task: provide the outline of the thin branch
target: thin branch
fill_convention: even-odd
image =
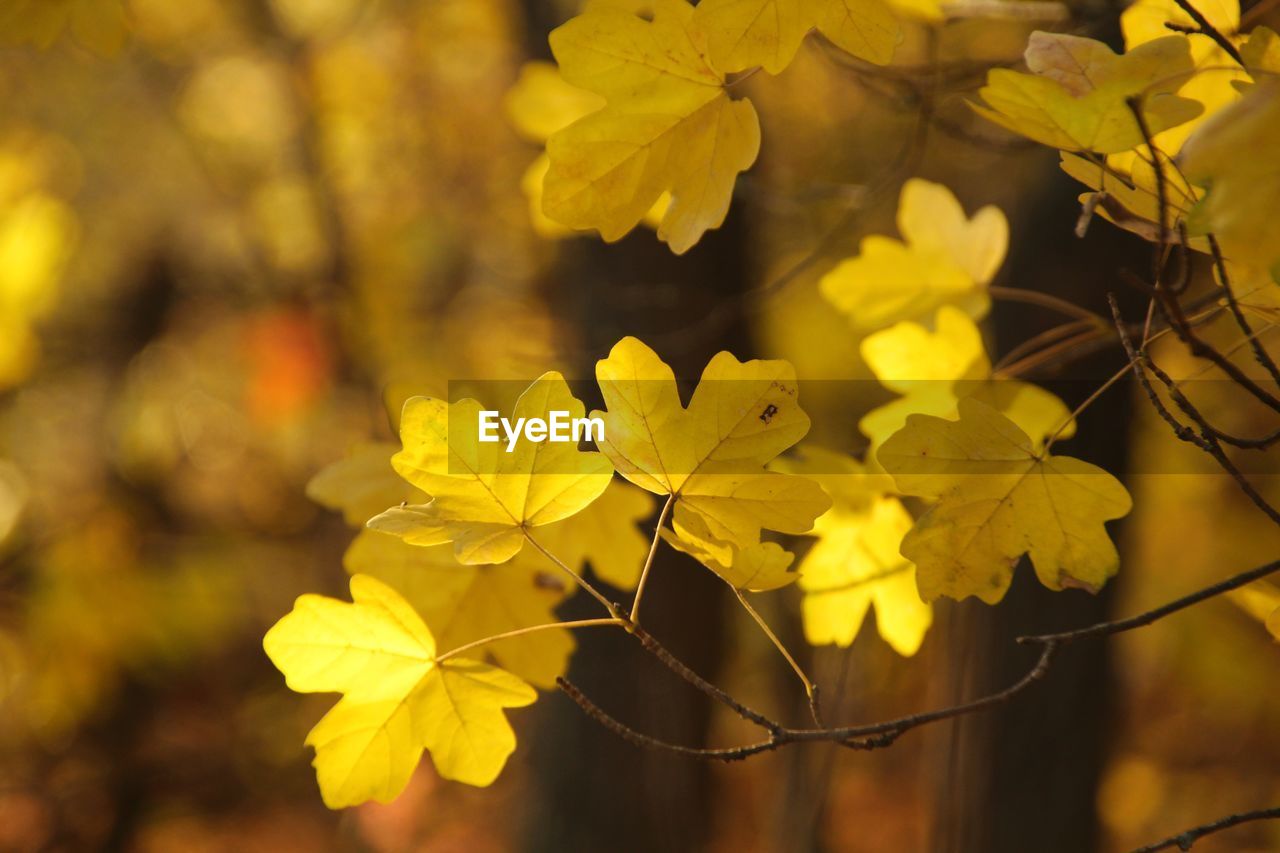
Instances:
[[[1221,250],[1215,235],[1210,233],[1207,237],[1215,267],[1230,310],[1239,327],[1249,341],[1256,360],[1269,374],[1274,382],[1280,385],[1280,369],[1255,335],[1251,325],[1241,309],[1232,286]]]
[[[1130,366],[1126,364],[1095,390],[1069,414],[1051,435],[1045,441],[1041,455],[1046,457],[1053,445],[1067,428],[1078,419],[1080,415],[1103,395],[1109,389],[1124,377],[1130,370]]]
[[[1280,559],[1244,572],[1153,609],[1129,618],[1095,624],[1067,632],[1019,637],[1018,643],[1039,645],[1041,650],[1033,666],[1016,682],[1002,690],[960,704],[876,723],[842,727],[803,729],[785,727],[744,706],[728,694],[698,676],[676,659],[642,629],[636,628],[634,632],[648,650],[701,691],[725,704],[769,733],[767,740],[729,748],[695,748],[672,743],[637,732],[606,713],[567,680],[559,679],[558,684],[589,716],[635,745],[708,760],[735,761],[797,743],[829,742],[849,748],[867,750],[887,747],[907,731],[926,725],[983,711],[1008,701],[1046,676],[1057,650],[1070,643],[1114,635],[1146,626],[1177,612],[1280,571]]]
[[[1132,853],[1154,853],[1175,848],[1182,851],[1189,851],[1197,841],[1204,837],[1241,824],[1255,821],[1280,819],[1280,807],[1275,807],[1234,814],[1206,824],[1191,828],[1161,841],[1135,849]]]
[[[1214,597],[1244,586],[1280,571],[1280,559],[1246,571],[1150,610],[1132,617],[1093,625],[1070,631],[1049,634],[1019,637],[1017,641],[1024,644],[1066,643],[1088,638],[1113,635],[1149,625],[1172,614]]]
[[[647,581],[661,538],[661,533],[663,526],[676,498],[676,494],[670,494],[662,508],[656,523],[652,541],[644,564],[640,574],[631,608],[630,618],[633,623],[639,625],[640,608]]]
[[[772,732],[781,728],[780,725],[735,699],[725,691],[704,679],[672,654],[650,634],[638,625],[631,624],[628,629],[637,639],[645,650],[695,688],[729,708],[742,718]]]
[[[736,587],[732,587],[735,594],[740,604],[785,659],[802,683],[805,690],[815,724],[822,726],[820,711],[818,705],[818,689],[797,662],[794,657],[759,613],[750,603],[742,590]]]
[[[1205,16],[1201,13],[1187,0],[1175,0],[1176,4],[1193,20],[1199,29],[1199,32],[1211,38],[1229,56],[1242,67],[1245,67],[1245,63],[1239,51],[1227,37],[1209,22]]]
[[[993,285],[987,288],[989,294],[998,299],[1021,302],[1048,308],[1089,323],[1097,327],[1105,327],[1109,325],[1103,316],[1064,299],[1045,292],[1026,289]]]

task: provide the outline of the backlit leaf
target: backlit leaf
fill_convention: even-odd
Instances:
[[[771,74],[777,74],[790,64],[806,34],[813,29],[820,30],[834,45],[853,55],[878,65],[888,64],[902,36],[899,25],[890,8],[879,0],[702,0],[697,7],[694,18],[707,35],[711,59],[723,72],[735,72],[758,66]]]
[[[990,303],[986,289],[1004,259],[1008,243],[1008,224],[1000,209],[987,205],[969,219],[952,193],[944,186],[915,178],[906,182],[901,191],[897,221],[903,241],[881,236],[869,236],[862,241],[859,254],[840,263],[820,280],[821,293],[860,330],[873,331],[905,319],[929,318],[940,305],[956,305],[978,320],[988,312]]]
[[[1173,94],[1187,81],[1194,67],[1186,37],[1174,35],[1148,42],[1120,56],[1099,41],[1070,35],[1036,32],[1031,35],[1025,55],[1031,74],[1000,68],[989,71],[987,85],[978,92],[985,104],[971,104],[977,112],[1003,127],[1041,143],[1064,150],[1112,153],[1130,150],[1142,143],[1142,135],[1126,99],[1141,97],[1143,114],[1153,134],[1192,120],[1204,110],[1199,103]]]
[[[596,373],[607,411],[592,414],[605,420],[605,439],[598,444],[624,478],[653,493],[677,495],[673,516],[683,529],[703,540],[697,549],[715,553],[718,566],[731,565],[735,551],[759,545],[762,528],[792,534],[809,531],[814,519],[829,507],[830,501],[817,484],[807,478],[763,470],[765,465],[808,432],[809,419],[799,407],[795,371],[787,362],[754,360],[742,363],[728,353],[718,353],[707,366],[686,410],[671,370],[650,348],[634,338],[623,338],[597,366]]]
[[[264,649],[295,692],[340,692],[343,696],[309,733],[306,742],[317,750],[314,762],[322,795],[330,809],[351,806],[370,800],[389,802],[404,789],[425,748],[442,777],[483,787],[493,782],[515,746],[515,736],[502,709],[530,705],[536,698],[536,691],[516,676],[487,664],[458,657],[436,664],[437,644],[428,628],[399,594],[378,580],[359,575],[351,579],[351,603],[316,595],[303,595],[264,638]]]
[[[694,23],[693,8],[682,0],[657,0],[652,21],[608,4],[595,5],[551,33],[551,46],[566,82],[605,97],[607,105],[554,134],[546,143],[550,164],[544,183],[543,210],[549,218],[573,229],[596,229],[610,242],[628,233],[667,192],[671,199],[657,233],[679,255],[693,246],[707,229],[718,227],[726,216],[736,175],[754,163],[759,148],[759,123],[751,103],[729,99],[723,74],[708,61],[705,36]]]
[[[1119,557],[1103,523],[1127,515],[1132,503],[1123,485],[1104,470],[1070,457],[1037,454],[1025,432],[989,406],[972,399],[960,399],[958,422],[927,415],[910,415],[904,428],[882,444],[877,457],[902,493],[938,501],[918,521],[902,542],[901,555],[917,564],[919,592],[927,602],[944,595],[958,599],[974,595],[991,604],[999,601],[1008,589],[1014,568],[1023,554],[1029,554],[1038,577],[1051,590],[1075,587],[1096,591],[1118,569]]]
[[[418,546],[453,542],[458,560],[470,564],[503,562],[516,554],[525,542],[525,530],[559,521],[581,511],[605,490],[611,478],[610,462],[597,452],[581,451],[573,442],[533,442],[522,436],[509,454],[504,443],[479,441],[480,402],[465,399],[451,405],[439,399],[415,397],[406,402],[401,421],[402,450],[393,457],[393,467],[410,483],[432,497],[429,503],[392,507],[369,521],[369,527],[395,534]],[[515,407],[514,418],[548,418],[553,411],[567,412],[570,418],[581,418],[584,410],[559,373],[546,373],[522,394]]]

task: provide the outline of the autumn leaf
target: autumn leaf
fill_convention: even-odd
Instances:
[[[306,595],[264,636],[264,649],[295,692],[341,692],[342,697],[307,735],[307,744],[316,749],[314,764],[324,801],[331,808],[341,808],[372,800],[386,803],[403,791],[425,748],[441,777],[483,787],[494,781],[515,746],[515,736],[502,709],[529,705],[537,698],[534,690],[518,677],[486,663],[455,657],[438,664],[436,641],[424,623],[399,594],[378,580],[359,575],[351,579],[352,603],[316,595]]]
[[[811,535],[818,538],[799,564],[800,588],[804,593],[801,612],[806,639],[813,645],[833,644],[848,648],[857,635],[870,608],[875,605],[877,633],[900,655],[914,656],[932,622],[932,607],[921,599],[916,587],[915,566],[898,552],[903,536],[912,528],[912,517],[893,493],[893,481],[884,474],[871,474],[849,456],[806,446],[797,461],[787,463],[784,470],[811,476],[833,497],[834,505],[816,521]]]
[[[813,520],[831,505],[819,486],[807,478],[763,470],[765,465],[807,433],[810,421],[799,407],[795,371],[787,362],[754,360],[742,363],[728,353],[719,353],[707,366],[686,410],[682,403],[673,372],[652,350],[634,338],[624,338],[613,348],[608,358],[597,363],[596,373],[607,411],[592,413],[605,421],[605,439],[598,444],[624,478],[651,492],[677,497],[672,519],[694,550],[717,555],[707,565],[714,570],[732,565],[736,552],[760,544],[761,529],[797,534],[810,530]]]
[[[531,141],[544,144],[550,136],[581,118],[602,108],[606,103],[601,96],[567,83],[554,63],[533,61],[525,63],[516,82],[508,92],[504,102],[507,117],[518,132]],[[542,211],[543,185],[551,163],[544,151],[531,163],[521,179],[521,188],[529,200],[531,223],[536,233],[547,238],[560,238],[580,233],[547,217]],[[657,229],[670,198],[664,193],[642,219],[643,224]]]
[[[918,521],[902,542],[901,554],[917,565],[919,592],[927,602],[944,595],[958,600],[972,595],[994,604],[1004,596],[1019,558],[1028,553],[1039,578],[1051,590],[1075,587],[1096,591],[1118,568],[1118,555],[1103,522],[1127,515],[1132,504],[1126,489],[1110,473],[1075,458],[1036,453],[1026,433],[990,406],[968,398],[959,400],[959,421],[924,415],[910,415],[905,427],[882,445],[877,457],[902,493],[938,501]]]
[[[310,499],[327,508],[341,511],[348,524],[362,527],[368,520],[394,505],[405,502],[422,502],[430,498],[398,476],[391,464],[392,457],[400,449],[400,445],[387,442],[365,442],[351,449],[346,458],[333,463],[314,476],[306,485],[306,494]]]
[[[1262,152],[1273,150],[1280,137],[1280,83],[1271,79],[1252,88],[1244,99],[1207,120],[1184,145],[1179,159],[1186,178],[1208,189],[1206,195],[1190,216],[1188,225],[1194,234],[1214,233],[1227,257],[1237,263],[1272,271],[1272,277],[1280,281],[1280,168],[1275,157],[1246,155],[1242,152]]]
[[[1200,116],[1155,134],[1153,140],[1160,150],[1170,155],[1176,154],[1189,135],[1209,116],[1237,101],[1240,95],[1237,83],[1250,80],[1249,76],[1213,38],[1203,33],[1192,31],[1180,36],[1188,45],[1192,65],[1195,71],[1179,82],[1176,95],[1200,103],[1203,109]],[[1199,24],[1173,0],[1139,0],[1124,10],[1119,19],[1126,49],[1132,51],[1139,46],[1171,37],[1168,23],[1197,31]],[[1240,28],[1240,10],[1238,0],[1196,0],[1195,7],[1220,34],[1236,34]],[[1128,166],[1124,161],[1115,164],[1121,168]]]
[[[1105,157],[1105,167],[1074,154],[1062,152],[1062,170],[1097,192],[1081,195],[1081,202],[1091,204],[1100,216],[1152,242],[1159,240],[1157,179],[1151,153],[1143,147]],[[1240,98],[1239,86],[1250,78],[1210,36],[1194,32],[1185,34],[1195,72],[1187,75],[1175,92],[1181,97],[1199,102],[1204,109],[1200,116],[1153,135],[1153,144],[1166,156],[1175,156],[1191,133],[1207,118]],[[1140,0],[1124,10],[1120,20],[1127,51],[1170,36],[1166,23],[1187,27],[1198,26],[1174,0]],[[1163,165],[1169,225],[1184,219],[1203,193],[1188,183],[1179,169],[1168,163]],[[1239,29],[1240,7],[1234,0],[1207,0],[1195,6],[1220,33],[1234,33]],[[1202,238],[1189,241],[1192,248],[1208,252],[1207,242]]]
[[[755,592],[774,590],[792,584],[799,575],[789,570],[795,556],[774,542],[756,542],[743,546],[719,541],[701,516],[691,512],[676,513],[671,529],[662,529],[661,536],[674,548],[693,557],[735,588]]]
[[[407,599],[443,647],[451,648],[504,632],[555,621],[554,608],[576,589],[540,554],[526,549],[502,564],[466,566],[458,564],[451,545],[417,546],[378,531],[363,530],[349,546],[342,562],[349,573],[369,575],[385,582]],[[655,510],[652,496],[616,478],[600,497],[576,515],[538,529],[538,542],[581,575],[590,564],[597,575],[622,589],[634,588],[650,543],[635,526]],[[386,443],[369,443],[355,447],[348,456],[318,473],[307,486],[308,495],[323,505],[343,512],[349,524],[363,527],[368,517],[391,504],[423,495],[394,473],[390,460],[400,446]],[[549,629],[514,640],[497,641],[477,651],[477,657],[491,658],[504,668],[539,687],[551,688],[557,676],[564,674],[575,643],[569,631]]]
[[[351,575],[369,575],[395,589],[413,608],[443,648],[452,648],[513,630],[557,621],[553,610],[573,591],[570,582],[540,555],[524,551],[505,563],[470,566],[458,565],[450,545],[414,546],[387,534],[369,529],[360,533],[345,553],[342,564]],[[472,657],[480,659],[492,658],[499,666],[543,689],[553,688],[557,676],[563,675],[576,644],[569,629],[550,629],[511,639],[496,641],[476,650]]]
[[[778,74],[790,64],[808,32],[817,29],[836,47],[876,65],[888,64],[903,34],[891,9],[879,0],[702,0],[696,8],[695,21],[706,34],[711,59],[722,72],[738,72],[760,65],[769,74]]]
[[[516,554],[525,542],[526,529],[557,522],[583,509],[604,491],[612,477],[608,460],[596,452],[580,451],[574,442],[533,442],[522,436],[511,453],[499,442],[479,442],[480,403],[469,398],[451,405],[439,399],[415,397],[406,402],[400,425],[403,449],[392,458],[393,465],[403,478],[433,498],[429,503],[394,507],[369,520],[369,527],[395,534],[416,546],[453,542],[457,560],[470,564],[503,562]],[[571,393],[561,374],[549,371],[533,383],[516,402],[514,418],[549,418],[551,411],[567,412],[570,418],[582,418],[584,407]]]
[[[1204,110],[1199,103],[1174,94],[1192,73],[1193,65],[1187,40],[1179,34],[1147,42],[1122,55],[1116,55],[1103,43],[1082,37],[1036,31],[1031,36],[1024,56],[1031,74],[1000,68],[989,71],[987,85],[978,92],[985,104],[970,104],[979,114],[1008,129],[1043,144],[1070,151],[1092,151],[1105,154],[1127,151],[1143,143],[1142,135],[1126,99],[1141,97],[1144,118],[1153,134],[1192,120]]]
[[[1149,153],[1141,150],[1107,156],[1105,167],[1076,154],[1061,152],[1060,166],[1065,173],[1093,190],[1078,197],[1083,205],[1096,198],[1094,209],[1097,214],[1117,225],[1151,242],[1159,240],[1158,216],[1159,199],[1155,169]],[[1165,164],[1166,215],[1169,225],[1185,220],[1203,192],[1188,182],[1180,171]],[[1207,243],[1201,238],[1190,240],[1188,246],[1207,252]]]
[[[903,241],[876,235],[863,239],[858,256],[842,261],[819,281],[822,294],[861,331],[873,331],[903,320],[930,317],[939,305],[956,305],[978,320],[988,312],[990,303],[986,288],[1002,264],[1008,245],[1008,224],[1001,210],[992,206],[983,207],[970,219],[947,187],[913,177],[903,185],[896,219]]]
[[[1259,26],[1250,32],[1249,36],[1240,47],[1240,52],[1251,75],[1261,78],[1267,76],[1280,74],[1280,38],[1275,31],[1267,27]],[[1237,81],[1236,85],[1238,89],[1241,84]]]
[[[1051,434],[1067,439],[1075,433],[1075,423],[1067,406],[1053,394],[1027,382],[994,377],[979,328],[968,315],[953,307],[945,306],[937,311],[933,332],[917,323],[904,322],[866,337],[859,348],[864,361],[883,386],[903,396],[869,412],[859,421],[859,427],[876,448],[905,425],[908,415],[919,413],[948,418],[954,417],[960,397],[974,397],[1001,412],[1032,438],[1032,446],[1038,449]]]
[[[651,20],[607,4],[597,4],[552,32],[550,42],[565,82],[604,97],[607,105],[552,135],[546,144],[550,165],[544,182],[543,209],[549,218],[573,229],[597,229],[607,242],[619,239],[632,229],[666,192],[672,199],[658,228],[658,236],[680,255],[693,246],[707,229],[718,227],[726,216],[736,175],[754,163],[759,147],[759,123],[751,103],[729,99],[723,74],[708,61],[705,34],[695,25],[693,8],[683,0],[657,0]]]

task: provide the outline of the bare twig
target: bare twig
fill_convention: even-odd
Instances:
[[[1132,853],[1157,853],[1164,850],[1176,849],[1189,852],[1197,841],[1204,837],[1241,824],[1255,821],[1280,819],[1280,807],[1275,807],[1234,814],[1184,831],[1161,841],[1135,849]]]
[[[890,745],[906,732],[914,728],[987,710],[1010,700],[1045,676],[1058,649],[1071,643],[1121,633],[1145,626],[1199,603],[1280,571],[1280,559],[1244,572],[1153,609],[1129,618],[1100,623],[1065,632],[1019,637],[1018,643],[1038,645],[1042,649],[1033,665],[1019,680],[1002,690],[959,704],[876,723],[842,727],[794,728],[786,727],[748,708],[724,691],[704,680],[672,655],[650,635],[637,627],[632,630],[645,648],[692,685],[768,732],[768,739],[737,747],[723,748],[700,748],[675,744],[635,731],[601,709],[570,682],[560,678],[559,685],[590,717],[636,745],[709,760],[735,761],[797,743],[828,742],[854,749],[876,749]]]
[[[1243,68],[1245,63],[1240,53],[1233,43],[1221,32],[1215,27],[1187,0],[1175,0],[1176,4],[1195,22],[1200,33],[1209,37],[1221,47],[1223,51]]]

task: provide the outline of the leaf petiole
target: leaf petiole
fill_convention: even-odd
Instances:
[[[467,643],[436,656],[433,660],[437,665],[467,651],[500,641],[555,628],[570,629],[605,626],[623,626],[624,620],[611,617],[547,623],[516,629]]]
[[[667,499],[659,515],[650,548],[639,578],[630,613],[630,619],[635,624],[639,624],[639,615],[641,602],[647,581],[661,538],[661,533],[663,526],[676,498],[676,494],[670,494]]]

